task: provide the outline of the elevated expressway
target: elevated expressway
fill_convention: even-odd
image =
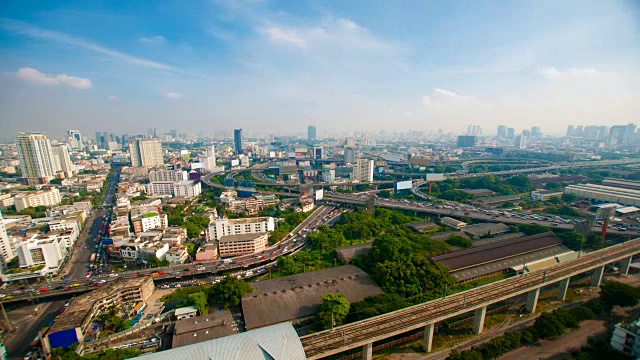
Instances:
[[[599,286],[603,276],[605,264],[621,261],[620,272],[626,276],[633,256],[640,253],[640,239],[635,239],[605,249],[582,255],[577,259],[566,261],[546,269],[507,279],[470,290],[375,317],[305,336],[301,340],[308,359],[318,359],[358,347],[362,347],[363,359],[370,360],[372,356],[373,343],[415,329],[424,327],[423,347],[427,352],[431,351],[432,341],[436,323],[474,310],[473,332],[477,334],[482,333],[487,306],[521,294],[527,294],[526,310],[530,313],[535,312],[540,288],[558,282],[558,299],[564,300],[568,288],[570,277],[593,270],[591,285]]]

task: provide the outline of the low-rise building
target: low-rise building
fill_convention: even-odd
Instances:
[[[242,255],[255,253],[263,251],[268,246],[268,233],[250,233],[246,234],[223,236],[218,241],[219,257],[226,257]]]
[[[187,230],[182,228],[176,227],[167,227],[162,235],[162,242],[170,245],[170,246],[182,244],[187,238]]]
[[[443,217],[439,220],[442,224],[458,230],[461,229],[467,225],[466,223],[455,219],[450,217]]]
[[[14,199],[14,204],[17,211],[22,211],[27,208],[41,206],[51,206],[58,205],[61,201],[61,197],[58,189],[54,187],[43,187],[42,190],[22,192],[16,195]]]
[[[162,214],[158,207],[151,206],[143,206],[139,207],[131,208],[131,221],[135,233],[145,232],[152,229],[165,229],[168,225],[167,214]]]
[[[175,309],[174,315],[175,315],[177,321],[185,320],[183,319],[193,318],[197,316],[197,309],[193,306],[186,306],[188,307],[183,307]]]
[[[201,183],[198,181],[184,181],[180,182],[173,183],[173,194],[171,195],[177,196],[181,196],[191,198],[199,196],[201,192]]]
[[[13,194],[7,193],[5,194],[0,194],[0,210],[5,210],[7,207],[14,206],[15,198],[14,200]]]
[[[275,219],[272,217],[258,217],[254,218],[243,218],[237,219],[219,218],[209,224],[207,232],[207,239],[210,241],[219,240],[224,236],[247,234],[262,233],[272,231],[275,229]]]
[[[531,199],[534,201],[546,201],[553,197],[558,197],[558,198],[562,197],[563,193],[563,191],[562,191],[538,189],[536,190],[531,191]]]
[[[187,251],[185,247],[179,246],[170,247],[165,256],[165,259],[171,263],[172,265],[185,263],[184,262],[188,259],[189,256]]]
[[[630,323],[619,323],[615,325],[610,342],[612,348],[619,351],[632,358],[638,358],[640,355],[640,319]]]
[[[177,321],[174,327],[172,342],[172,348],[175,348],[231,335],[238,333],[238,329],[234,326],[235,322],[229,310],[217,310],[217,309],[207,315],[193,317]]]
[[[199,248],[196,254],[195,262],[204,262],[211,261],[215,260],[219,258],[218,253],[218,246],[217,242],[208,242]]]

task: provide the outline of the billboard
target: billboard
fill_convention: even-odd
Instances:
[[[240,161],[236,159],[232,159],[234,160],[231,160],[231,164],[232,168],[234,166],[239,166],[240,162]]]
[[[436,173],[432,174],[426,174],[426,181],[429,182],[440,182],[444,181],[444,174],[442,173]]]
[[[320,189],[315,191],[315,199],[316,201],[324,199],[323,198],[323,189]]]
[[[273,158],[277,155],[275,155],[275,151],[270,151],[269,153],[269,157]]]
[[[615,214],[617,208],[617,204],[612,204],[610,205],[602,206],[598,208],[596,215],[596,219],[600,221],[608,220],[612,218]]]
[[[396,191],[411,189],[412,185],[412,180],[409,180],[405,181],[399,181],[394,184],[394,187]]]

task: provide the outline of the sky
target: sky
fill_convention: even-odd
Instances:
[[[482,126],[485,134],[495,133],[497,125],[506,124],[520,130],[539,125],[546,134],[563,133],[569,124],[625,124],[640,121],[640,1],[543,1],[388,1],[384,2],[331,0],[287,1],[251,0],[165,0],[161,1],[83,0],[3,0],[0,5],[0,141],[11,141],[19,131],[44,131],[59,137],[69,129],[77,129],[90,137],[96,131],[135,134],[156,127],[161,134],[172,128],[182,132],[213,134],[243,127],[246,133],[281,134],[304,133],[308,125],[317,125],[319,135],[334,135],[361,130],[464,132],[470,123]]]

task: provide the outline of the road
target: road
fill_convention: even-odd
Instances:
[[[16,327],[16,331],[10,335],[5,337],[5,345],[10,359],[22,359],[29,350],[30,344],[37,335],[39,331],[53,321],[63,306],[66,300],[60,300],[49,303],[36,305],[41,308],[46,305],[46,308],[37,315],[26,314],[21,317],[21,319],[14,319],[10,310],[9,314],[10,318]],[[28,306],[27,309],[30,310],[35,306]]]
[[[89,270],[89,260],[95,244],[95,240],[99,234],[102,226],[105,221],[106,212],[105,207],[109,207],[113,203],[118,181],[120,169],[114,167],[114,173],[108,180],[108,186],[103,198],[103,202],[102,206],[94,210],[88,219],[82,232],[74,245],[73,253],[70,261],[69,268],[64,274],[69,280],[82,279],[86,277],[86,274]]]

